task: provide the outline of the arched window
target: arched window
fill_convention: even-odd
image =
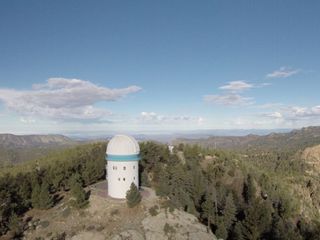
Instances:
[[[135,165],[134,164],[133,169],[135,169]]]
[[[125,178],[123,178],[123,181],[125,181]]]
[[[120,181],[120,178],[118,178],[118,181]]]
[[[126,170],[126,167],[124,165],[123,170]]]
[[[135,180],[135,177],[132,178]]]

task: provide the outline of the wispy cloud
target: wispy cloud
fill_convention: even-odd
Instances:
[[[55,78],[50,78],[45,84],[36,84],[32,86],[32,90],[24,91],[9,89],[0,89],[0,101],[2,101],[8,109],[16,112],[24,116],[35,116],[44,117],[49,119],[68,120],[98,120],[110,115],[112,113],[106,109],[94,107],[94,104],[102,101],[115,101],[122,98],[131,93],[139,92],[141,88],[137,86],[130,86],[126,88],[116,89],[112,89],[96,85],[88,81],[77,79]]]
[[[175,123],[175,124],[180,123],[191,123],[200,125],[204,122],[204,118],[199,116],[198,117],[182,115],[177,116],[173,116],[158,114],[154,112],[141,112],[140,117],[139,115],[138,120],[144,123],[154,124]]]
[[[285,113],[287,118],[292,120],[296,120],[310,118],[319,118],[320,120],[320,105],[316,105],[318,106],[308,107],[310,108],[306,107],[295,106],[284,109],[284,113]]]
[[[36,120],[30,117],[20,117],[20,122],[28,124],[31,124],[36,123]]]
[[[240,92],[245,90],[250,89],[254,87],[254,85],[246,82],[244,81],[232,81],[227,84],[220,87],[218,88],[220,89],[235,92]]]
[[[287,123],[301,123],[303,122],[320,123],[320,105],[317,106],[309,107],[294,106],[290,106],[284,107],[280,109],[277,111],[266,113],[261,114],[260,117],[265,118],[276,120]]]
[[[205,101],[211,103],[221,105],[231,106],[242,105],[248,105],[253,104],[253,98],[249,97],[245,97],[238,94],[232,93],[227,93],[229,94],[217,95],[205,95],[204,98]]]
[[[277,112],[275,112],[264,114],[265,117],[267,117],[275,119],[279,119],[283,118],[283,115],[279,112],[275,111]]]
[[[218,88],[225,91],[221,94],[210,94],[203,96],[203,100],[209,103],[216,104],[216,105],[233,106],[241,106],[250,105],[254,103],[254,99],[250,97],[246,97],[239,94],[243,91],[257,87],[253,84],[240,80],[242,81],[232,81]]]
[[[298,69],[291,69],[293,68],[282,66],[284,67],[280,67],[280,69],[279,69],[267,74],[266,77],[267,78],[286,78],[290,76],[294,75],[300,72],[300,70]]]

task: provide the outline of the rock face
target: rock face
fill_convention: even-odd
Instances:
[[[313,174],[320,174],[320,145],[317,145],[317,146],[306,148],[302,154],[302,158],[309,164],[310,168],[310,169],[308,172],[308,173]]]
[[[216,238],[210,231],[208,234],[206,227],[200,223],[196,217],[188,213],[178,210],[174,210],[172,213],[165,209],[161,209],[159,213],[155,216],[148,216],[142,221],[142,225],[145,232],[145,240],[166,240],[170,239],[183,240],[187,239],[192,240],[199,240],[197,239],[206,240],[215,240]]]
[[[126,239],[135,240],[143,240],[145,239],[143,235],[139,232],[136,230],[128,230],[124,231],[119,234],[115,235],[112,239],[113,240],[128,240]]]
[[[105,240],[105,236],[102,234],[98,232],[91,232],[87,231],[89,232],[83,232],[76,235],[71,238],[71,240]]]

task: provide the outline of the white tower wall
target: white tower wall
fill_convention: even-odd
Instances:
[[[137,186],[139,186],[138,163],[138,161],[128,161],[124,162],[108,161],[107,171],[108,181],[108,193],[110,197],[122,199],[126,197],[126,193],[130,187],[130,186],[132,182]]]
[[[106,154],[107,165],[106,168],[107,172],[108,188],[108,195],[113,198],[124,199],[128,190],[130,189],[130,185],[133,183],[139,188],[139,163],[138,165],[139,157],[139,151],[140,153],[139,145],[135,139],[129,136],[123,135],[117,135],[111,139],[108,144]]]

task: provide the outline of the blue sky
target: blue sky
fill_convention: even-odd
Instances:
[[[79,1],[13,1],[0,2],[0,132],[29,133],[106,132],[110,131],[125,132],[171,131],[205,129],[252,129],[295,128],[320,124],[320,43],[320,2],[315,0],[304,2],[292,0],[275,1],[184,1]]]

